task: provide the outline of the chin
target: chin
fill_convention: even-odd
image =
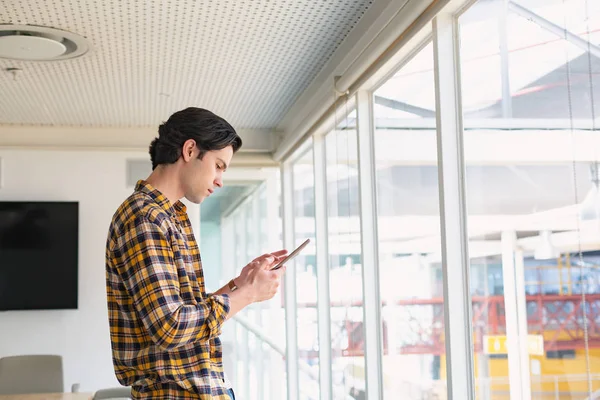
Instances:
[[[199,204],[203,202],[206,198],[206,196],[185,196],[186,199],[192,203],[197,204]]]

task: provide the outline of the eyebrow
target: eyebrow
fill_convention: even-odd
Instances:
[[[218,161],[222,162],[224,166],[223,170],[227,170],[228,166],[226,162],[220,158],[217,158]]]

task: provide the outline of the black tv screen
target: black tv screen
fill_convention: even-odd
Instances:
[[[26,202],[0,201],[0,310],[21,310],[76,309],[78,305],[78,202]]]

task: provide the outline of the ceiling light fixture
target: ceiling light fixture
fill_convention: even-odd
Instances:
[[[22,25],[0,24],[0,58],[25,61],[55,61],[69,59],[81,56],[88,52],[90,48],[88,41],[84,38],[73,33],[53,28],[30,25]]]

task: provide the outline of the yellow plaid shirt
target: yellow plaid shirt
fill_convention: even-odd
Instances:
[[[222,360],[222,347],[219,337],[222,325],[229,311],[229,296],[206,294],[199,249],[193,234],[185,206],[180,201],[172,206],[166,197],[144,181],[139,181],[133,194],[123,202],[114,215],[109,230],[106,249],[106,284],[113,362],[117,378],[122,385],[132,386],[134,399],[230,399],[224,383]]]

